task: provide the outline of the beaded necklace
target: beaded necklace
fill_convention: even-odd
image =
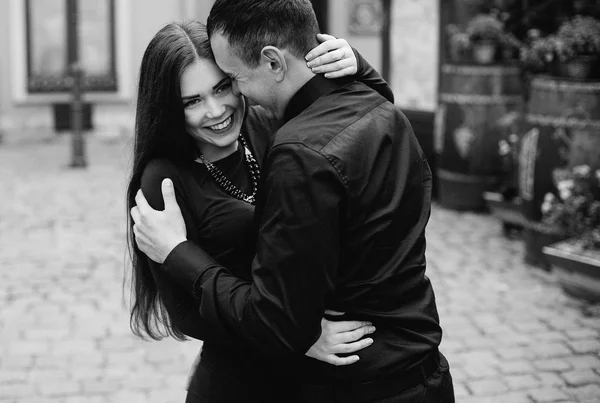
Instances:
[[[216,165],[209,161],[200,153],[199,156],[200,160],[204,163],[213,180],[226,192],[230,195],[238,199],[246,202],[250,204],[254,204],[258,186],[258,180],[260,175],[260,171],[257,163],[251,152],[247,146],[243,137],[240,133],[239,139],[244,149],[245,155],[245,159],[250,171],[250,177],[252,181],[252,194],[248,195],[242,191],[230,181]]]

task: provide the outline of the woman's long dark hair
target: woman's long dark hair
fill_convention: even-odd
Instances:
[[[151,40],[144,53],[140,68],[136,112],[132,171],[127,191],[127,205],[128,247],[132,265],[130,326],[134,334],[142,338],[146,336],[156,340],[169,336],[180,340],[185,338],[184,334],[174,328],[163,304],[155,282],[151,273],[147,256],[140,251],[134,241],[133,222],[130,216],[130,209],[135,206],[135,195],[141,185],[142,175],[149,161],[155,158],[166,158],[177,164],[194,160],[196,156],[196,147],[190,135],[186,133],[184,109],[181,99],[180,82],[184,69],[200,58],[214,60],[207,34],[205,25],[197,21],[172,22],[162,28]]]

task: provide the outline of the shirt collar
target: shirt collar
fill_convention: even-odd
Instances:
[[[321,75],[317,74],[305,84],[293,95],[284,112],[284,123],[286,123],[301,113],[306,109],[320,97],[337,89],[355,80],[354,77],[350,76],[336,79],[328,79]]]

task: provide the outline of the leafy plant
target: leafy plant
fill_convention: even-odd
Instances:
[[[541,207],[543,216],[541,223],[554,232],[561,233],[568,237],[578,237],[581,241],[584,249],[591,248],[600,249],[600,169],[593,172],[588,165],[581,165],[568,169],[560,168],[552,172],[557,192],[545,194],[545,199]]]
[[[503,54],[505,59],[514,59],[518,56],[519,52],[523,45],[523,43],[511,32],[504,32],[499,41],[503,49]]]
[[[525,69],[535,72],[547,71],[551,63],[557,58],[562,45],[553,34],[545,37],[540,37],[533,39],[529,45],[521,48],[519,57]]]
[[[559,28],[556,35],[556,39],[559,45],[557,49],[560,60],[568,60],[578,56],[591,56],[600,54],[600,21],[590,16],[577,16],[563,23]]]
[[[471,46],[470,38],[467,33],[463,31],[455,24],[447,24],[446,30],[448,41],[448,49],[452,60],[456,61],[460,61],[468,59]]]
[[[469,21],[466,28],[466,32],[468,35],[471,42],[486,41],[490,41],[498,43],[501,41],[504,35],[504,24],[496,17],[489,14],[478,14]]]

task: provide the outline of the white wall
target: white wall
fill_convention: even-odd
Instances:
[[[380,36],[372,35],[352,35],[348,32],[349,18],[349,2],[346,0],[329,0],[329,27],[330,31],[329,34],[346,39],[351,45],[358,50],[361,54],[377,71],[381,72],[381,51],[382,45]]]
[[[391,74],[390,83],[394,92],[397,105],[404,108],[431,111],[436,110],[437,100],[439,24],[439,0],[394,0],[392,4],[391,29]]]

